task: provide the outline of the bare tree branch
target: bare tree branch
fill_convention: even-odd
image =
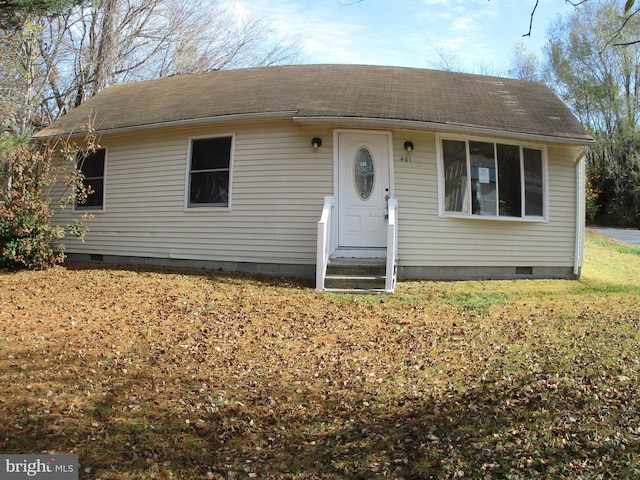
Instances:
[[[640,8],[630,14],[625,17],[623,22],[616,32],[605,46],[605,48],[614,41],[613,40],[619,37],[622,31],[633,17],[640,12]],[[613,46],[627,46],[634,45],[640,43],[640,40],[636,40],[629,42],[613,43]]]
[[[536,0],[536,2],[533,9],[531,14],[530,17],[529,31],[525,34],[524,33],[523,37],[530,37],[531,35],[532,27],[533,23],[533,19],[537,8],[539,4],[539,0]]]
[[[533,18],[534,20],[535,13],[539,5],[539,0],[536,0],[536,2],[534,6],[530,16],[530,20],[529,29],[527,33],[523,34],[523,37],[531,37],[533,22]],[[566,3],[568,3],[573,6],[576,7],[588,1],[589,0],[574,1],[576,0],[565,0]]]
[[[241,16],[222,2],[205,0],[98,0],[42,0],[46,2],[72,5],[54,16],[32,12],[24,25],[15,28],[8,34],[0,29],[0,128],[19,133],[41,127],[111,84],[185,73],[192,73],[226,68],[270,65],[291,62],[299,51],[294,39],[276,33],[263,19],[251,15]]]

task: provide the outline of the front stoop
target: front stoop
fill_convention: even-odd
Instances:
[[[334,292],[382,293],[385,291],[385,283],[386,259],[331,258],[329,263],[325,279],[325,291]]]

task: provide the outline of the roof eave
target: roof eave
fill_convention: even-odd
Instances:
[[[361,127],[394,128],[399,128],[411,130],[431,131],[489,136],[518,139],[534,142],[568,145],[585,146],[595,143],[591,136],[578,137],[524,133],[484,127],[454,123],[444,123],[410,120],[374,118],[323,116],[294,116],[293,120],[302,125],[335,125]]]
[[[99,135],[112,134],[125,134],[156,130],[166,130],[175,128],[246,122],[291,119],[300,125],[343,126],[385,128],[399,128],[411,130],[442,132],[493,136],[538,142],[568,145],[586,146],[595,143],[591,136],[575,137],[556,135],[547,135],[508,131],[500,129],[454,123],[441,123],[424,121],[367,117],[315,116],[298,116],[298,111],[273,111],[223,115],[190,119],[169,121],[109,128],[98,128],[93,132]],[[44,140],[63,136],[72,139],[83,138],[87,132],[83,130],[70,131],[63,128],[48,133],[46,129],[35,134],[34,138]]]
[[[106,128],[96,128],[94,132],[99,135],[112,134],[124,134],[141,132],[155,130],[165,130],[184,127],[189,127],[230,123],[235,123],[256,121],[290,119],[298,112],[294,111],[276,111],[274,112],[263,112],[239,114],[232,114],[181,120],[177,120],[162,122]],[[63,136],[70,138],[81,138],[86,135],[86,131],[78,130],[72,131],[68,131],[63,128],[54,131],[50,134],[46,133],[46,129],[34,135],[35,138],[42,139],[48,139]]]

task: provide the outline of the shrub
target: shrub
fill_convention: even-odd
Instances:
[[[52,167],[52,162],[54,147],[33,144],[24,139],[14,139],[4,137],[0,145],[0,158],[2,162],[5,190],[0,198],[0,267],[17,268],[40,269],[52,266],[63,261],[65,257],[63,240],[67,233],[82,239],[86,230],[79,221],[67,226],[53,225],[51,221],[54,213],[52,200],[46,190],[52,183],[58,170]],[[63,161],[60,170],[68,173],[69,195],[60,200],[59,207],[63,208],[73,202],[79,196],[83,195],[81,176],[73,163],[69,166],[68,161],[74,162],[74,146],[67,144],[61,149]]]
[[[600,176],[598,171],[594,168],[590,168],[587,173],[586,192],[586,209],[585,214],[587,223],[593,223],[595,220],[600,208],[599,202],[600,192],[598,186],[600,183]]]

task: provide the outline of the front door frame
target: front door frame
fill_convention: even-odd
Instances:
[[[332,224],[332,229],[334,233],[332,236],[332,242],[335,247],[330,250],[335,251],[339,246],[339,215],[341,214],[340,203],[340,187],[341,161],[351,161],[351,158],[345,159],[340,159],[340,134],[349,134],[378,135],[387,137],[388,155],[388,160],[389,198],[395,198],[394,158],[393,138],[392,131],[357,129],[335,129],[333,132],[333,173],[333,189],[336,204],[334,208],[335,215]],[[368,256],[365,247],[359,252],[355,251],[351,248],[351,253],[364,257]]]

